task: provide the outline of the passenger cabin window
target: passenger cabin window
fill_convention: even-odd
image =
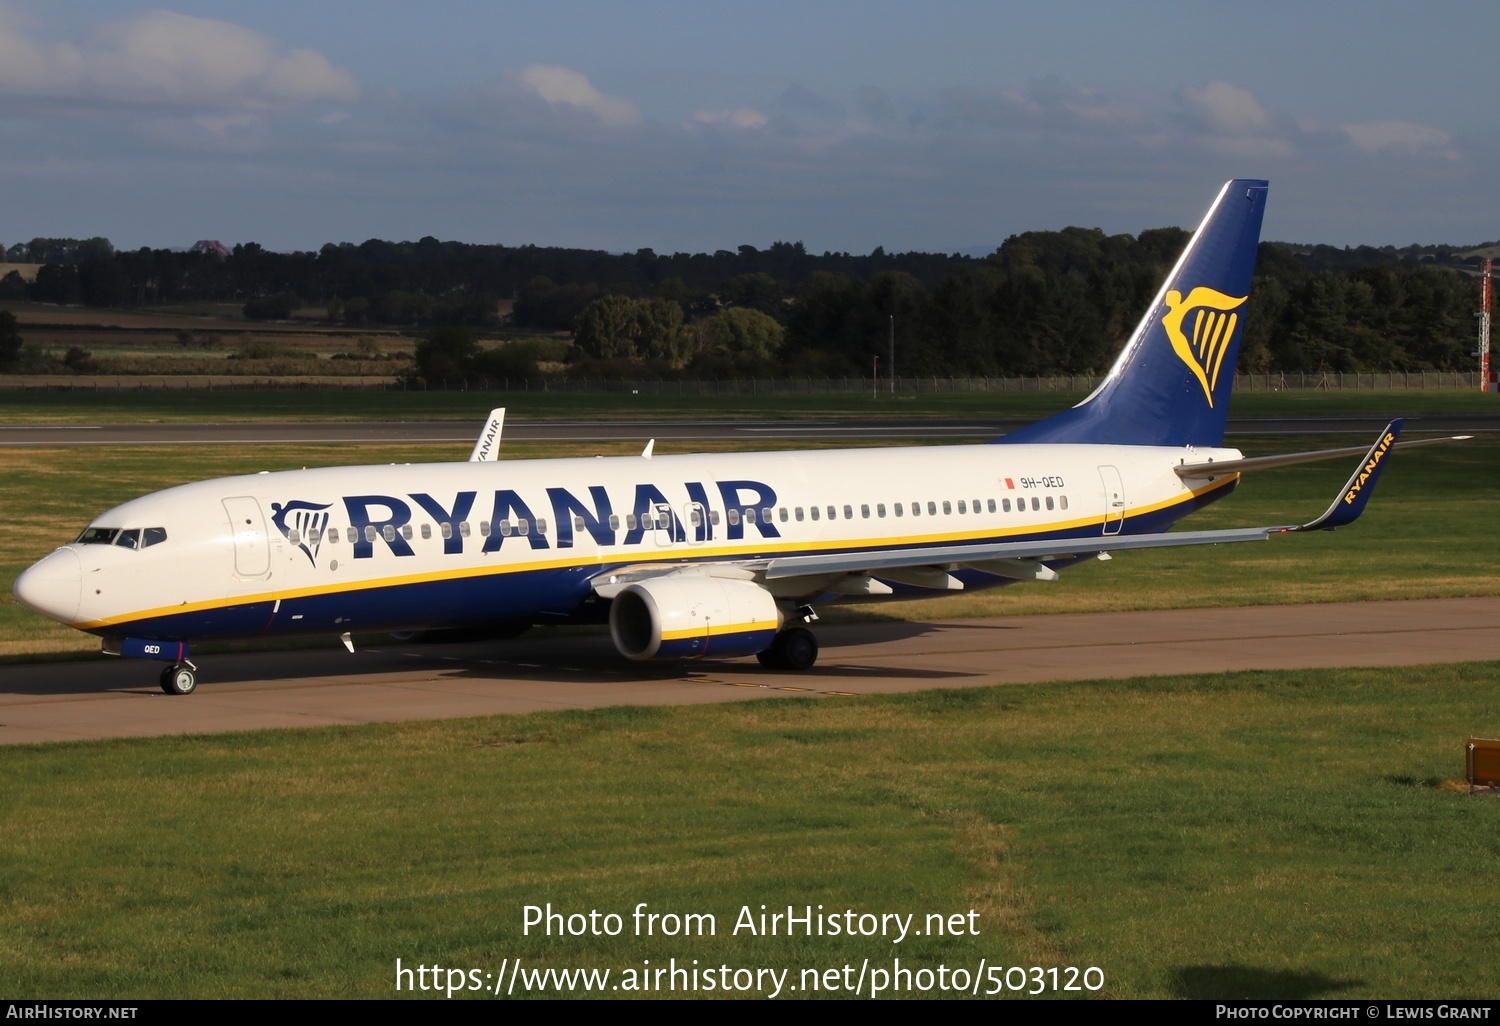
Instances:
[[[431,525],[425,523],[421,525],[420,532],[421,537],[423,540],[427,540],[431,538]]]
[[[381,531],[381,535],[387,543],[394,542],[396,535],[394,526],[390,524],[385,524]]]
[[[1040,503],[1037,497],[1033,496],[1031,499],[1031,509],[1034,511],[1039,511],[1040,507]]]
[[[927,504],[927,511],[928,515],[937,515],[936,502],[929,500]]]
[[[813,506],[810,509],[810,514],[811,520],[816,521],[820,520],[820,511],[819,507]]]
[[[851,505],[845,505],[843,508],[843,515],[845,519],[853,519],[853,513]]]
[[[469,522],[465,521],[459,523],[459,532],[462,538],[469,538],[471,534],[471,530]]]
[[[773,519],[773,509],[769,507],[761,508],[761,523],[771,523]]]
[[[287,532],[287,538],[290,543],[297,546],[300,542],[300,532],[295,528],[290,528]]]
[[[911,515],[915,517],[921,515],[921,506],[920,502],[911,502]]]
[[[340,538],[340,531],[336,528],[328,528],[326,535],[326,541],[331,544],[339,542]]]
[[[951,515],[952,511],[951,501],[945,500],[942,504],[943,515]]]
[[[861,517],[867,519],[870,517],[870,508],[868,504],[861,504]]]
[[[789,517],[789,513],[787,507],[778,507],[779,519],[782,523],[786,523]]]
[[[620,517],[616,514],[610,514],[608,521],[609,527],[611,531],[618,531],[620,527]]]
[[[987,500],[987,507],[989,513],[996,513],[996,500],[992,498]],[[1008,509],[1008,502],[1007,504],[1007,511]]]
[[[882,503],[878,503],[876,507],[877,517],[882,518],[886,518],[886,506]]]
[[[719,512],[716,510],[711,510],[709,515],[710,517],[710,523],[713,527],[719,525],[720,521]]]
[[[835,506],[827,506],[827,517],[829,520],[833,520],[837,519],[837,511]]]
[[[1050,495],[1045,497],[1045,506],[1049,511],[1054,509],[1054,498]]]
[[[491,522],[487,520],[481,520],[479,524],[479,532],[481,537],[488,537],[491,533]],[[509,534],[508,530],[501,529],[501,534]],[[501,522],[502,528],[505,522]]]
[[[376,528],[372,525],[366,525],[364,530],[365,542],[373,543],[376,539]]]
[[[1060,509],[1064,510],[1068,510],[1068,500],[1066,495],[1059,496]]]
[[[738,525],[739,521],[739,514],[738,510],[731,508],[727,512],[728,523],[732,526]]]
[[[957,510],[959,514],[963,514],[967,513],[966,503],[965,500],[959,500],[957,506]]]
[[[1003,512],[1011,512],[1012,507],[1010,498],[1006,498],[1002,500],[1002,508]]]
[[[796,522],[802,522],[804,519],[804,509],[801,507],[795,507],[794,514]]]
[[[903,504],[898,502],[893,504],[893,510],[896,517],[903,517]]]

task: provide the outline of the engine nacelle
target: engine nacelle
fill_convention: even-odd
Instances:
[[[767,650],[781,625],[782,615],[770,593],[753,582],[696,576],[671,576],[627,585],[613,600],[609,618],[611,635],[618,652],[632,660],[744,656]]]

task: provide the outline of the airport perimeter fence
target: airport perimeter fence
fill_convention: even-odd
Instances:
[[[673,396],[753,396],[859,394],[886,397],[977,392],[1031,392],[1088,393],[1102,380],[1094,375],[964,378],[918,377],[899,378],[893,390],[889,379],[843,378],[711,379],[697,380],[658,379],[636,380],[585,378],[510,379],[477,377],[414,384],[390,377],[145,375],[0,375],[0,391],[75,391],[258,390],[345,390],[523,392]],[[1479,372],[1426,371],[1382,373],[1293,373],[1236,375],[1235,388],[1240,391],[1337,390],[1478,389]]]

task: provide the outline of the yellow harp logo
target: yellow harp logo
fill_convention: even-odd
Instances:
[[[1213,406],[1212,394],[1226,353],[1238,322],[1238,309],[1249,297],[1234,298],[1209,288],[1200,286],[1192,289],[1185,300],[1177,290],[1169,290],[1166,296],[1167,314],[1161,319],[1176,354],[1194,374],[1202,386],[1209,405]],[[1184,333],[1184,323],[1191,313],[1190,337]]]

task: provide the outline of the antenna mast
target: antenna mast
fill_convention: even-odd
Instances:
[[[1492,286],[1491,281],[1491,259],[1486,258],[1481,261],[1481,310],[1479,314],[1479,349],[1480,387],[1482,392],[1491,392],[1491,362],[1490,331]]]

